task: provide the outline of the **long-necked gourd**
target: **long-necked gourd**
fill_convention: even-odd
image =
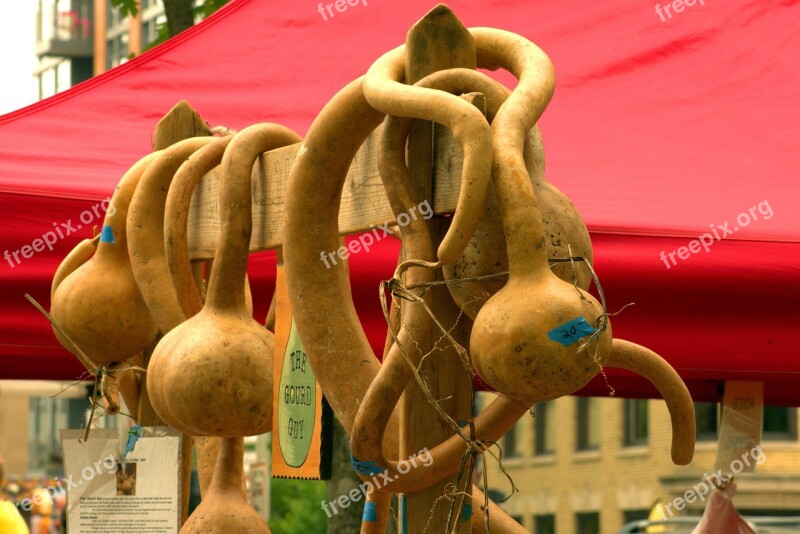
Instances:
[[[112,197],[110,206],[106,214],[100,240],[95,254],[60,283],[53,293],[50,312],[55,322],[96,365],[105,365],[125,359],[139,353],[153,341],[158,331],[158,327],[151,314],[135,281],[128,254],[126,231],[126,221],[130,200],[142,175],[150,163],[159,155],[155,152],[147,155],[136,163],[125,173]],[[55,333],[62,345],[71,351],[71,345]]]
[[[220,214],[221,236],[209,282],[206,300],[201,312],[177,326],[162,338],[152,355],[147,376],[148,389],[169,393],[152,399],[154,409],[165,422],[188,429],[192,435],[223,437],[255,435],[269,431],[272,425],[272,387],[273,335],[255,321],[246,307],[244,285],[252,226],[251,201],[251,172],[255,161],[262,152],[301,141],[300,137],[289,129],[275,124],[257,124],[240,131],[228,145],[221,164]]]

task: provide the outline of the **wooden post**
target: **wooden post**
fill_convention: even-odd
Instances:
[[[177,142],[191,137],[212,135],[207,125],[197,113],[187,102],[181,101],[160,120],[154,131],[154,150],[161,150]],[[188,510],[192,461],[192,447],[193,441],[191,436],[181,435],[181,451],[182,455],[181,476],[181,524],[183,524],[188,516]],[[153,409],[147,391],[146,380],[141,380],[138,413],[138,422],[142,427],[167,426],[157,415]],[[159,339],[158,337],[144,352],[143,367],[148,367],[150,357]]]
[[[406,45],[406,81],[411,84],[436,71],[454,67],[476,68],[476,50],[473,38],[448,7],[439,4],[409,30]],[[455,350],[446,348],[436,350],[420,370],[430,379],[431,391],[435,397],[442,400],[441,405],[456,422],[469,419],[472,382]],[[452,429],[443,422],[424,396],[417,384],[413,381],[404,392],[401,422],[401,457],[407,457],[426,447],[431,448],[453,434]],[[404,496],[405,505],[400,508],[406,512],[400,519],[403,532],[446,532],[450,501],[446,499],[439,499],[445,492],[446,483],[455,482],[454,478],[422,491]],[[409,170],[419,198],[428,200],[433,206],[433,126],[431,122],[416,121],[409,136],[408,147]],[[454,303],[446,287],[433,288],[433,312],[445,327],[458,323],[451,333],[456,340],[467,347],[471,322]],[[433,349],[435,342],[441,335],[430,322],[420,330],[420,337],[414,337],[425,353]],[[436,217],[431,220],[433,235],[441,239],[448,224],[447,219]],[[470,532],[469,522],[462,522],[458,532]],[[471,480],[471,473],[466,473],[467,480]],[[472,488],[468,483],[466,492]]]

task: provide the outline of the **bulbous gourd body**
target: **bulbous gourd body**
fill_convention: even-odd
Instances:
[[[544,235],[548,258],[582,257],[591,263],[593,259],[593,252],[588,230],[574,206],[564,194],[544,178],[544,166],[541,139],[537,130],[532,130],[529,139],[532,153],[538,155],[528,168],[544,227]],[[443,272],[447,280],[462,280],[484,277],[509,270],[501,210],[493,187],[488,196],[485,208],[477,229],[463,254],[451,265],[443,265]],[[507,277],[493,277],[461,283],[452,283],[447,286],[456,303],[469,316],[474,319],[485,302],[505,285]],[[591,272],[581,261],[554,264],[552,272],[566,282],[571,283],[576,280],[579,288],[588,289],[591,282]]]
[[[129,263],[96,255],[62,281],[53,294],[51,314],[55,322],[87,355],[96,365],[105,365],[128,358],[143,350],[154,340],[158,330],[135,282]],[[56,332],[56,336],[61,344],[68,348],[72,346]]]
[[[489,299],[478,314],[472,331],[470,345],[476,370],[481,378],[495,390],[508,397],[527,403],[554,399],[577,391],[596,375],[607,358],[611,347],[610,325],[585,350],[577,351],[583,341],[576,340],[568,345],[552,340],[548,333],[582,316],[593,327],[602,313],[602,307],[592,296],[548,274],[543,280],[535,280],[528,277],[512,277],[506,286]]]
[[[154,409],[165,422],[195,435],[210,436],[248,436],[264,433],[272,429],[272,400],[274,335],[250,317],[244,309],[238,312],[223,311],[207,306],[197,315],[173,329],[159,343],[151,358],[148,371],[148,387]]]

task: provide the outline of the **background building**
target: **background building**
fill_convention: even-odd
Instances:
[[[718,435],[718,403],[696,403],[698,430],[695,458],[689,466],[674,466],[670,456],[672,430],[668,411],[663,400],[564,397],[550,402],[534,405],[535,417],[525,416],[502,440],[503,466],[519,491],[501,506],[534,534],[581,534],[614,533],[627,522],[645,518],[657,500],[665,504],[682,495],[714,469]],[[742,515],[800,516],[800,462],[796,408],[765,407],[762,446],[766,459],[752,475],[742,473],[735,478],[738,488],[734,503]],[[493,496],[511,494],[511,484],[495,462],[489,460],[488,475]],[[705,507],[699,499],[677,514],[700,515]]]
[[[138,16],[123,18],[111,5],[110,0],[39,0],[36,22],[36,53],[40,60],[34,73],[39,82],[39,99],[46,98],[121,64],[144,50],[158,38],[158,26],[167,22],[161,0],[141,0]]]

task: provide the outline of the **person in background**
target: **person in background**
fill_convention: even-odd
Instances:
[[[51,534],[53,506],[53,502],[48,493],[44,488],[38,487],[33,492],[33,503],[32,514],[30,522],[30,528],[31,534]]]
[[[18,510],[15,504],[15,498],[13,494],[16,484],[6,484],[2,454],[0,452],[0,533],[5,534],[30,534],[25,522]]]

